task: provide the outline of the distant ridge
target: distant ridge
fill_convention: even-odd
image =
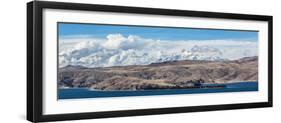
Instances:
[[[64,67],[61,68],[68,69],[86,69],[87,67],[79,65],[68,65]]]

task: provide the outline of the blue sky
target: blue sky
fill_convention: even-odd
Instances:
[[[147,38],[157,40],[240,40],[257,41],[258,39],[258,32],[254,31],[243,31],[223,30],[201,29],[179,28],[152,27],[136,26],[131,26],[109,25],[87,24],[62,23],[59,23],[59,38],[67,38],[71,37],[73,38],[76,36],[89,36],[95,38],[105,38],[109,34],[121,34],[125,36],[131,35],[135,35],[139,36],[143,38]]]

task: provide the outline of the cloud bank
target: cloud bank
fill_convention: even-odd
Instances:
[[[238,59],[243,57],[256,56],[258,51],[258,43],[253,41],[239,40],[241,41],[227,40],[161,40],[147,39],[134,35],[124,36],[121,34],[110,34],[104,39],[93,38],[87,37],[83,37],[59,39],[59,67],[63,67],[69,65],[79,65],[89,67],[103,67],[116,66],[139,65],[145,65],[158,62],[170,61],[179,60],[231,60]]]

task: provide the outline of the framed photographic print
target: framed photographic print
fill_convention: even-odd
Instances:
[[[192,11],[150,8],[100,5],[38,1],[27,3],[27,120],[35,122],[99,118],[129,116],[176,113],[219,110],[266,107],[272,107],[272,16]]]

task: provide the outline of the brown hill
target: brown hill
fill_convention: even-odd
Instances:
[[[199,81],[203,83],[226,83],[237,82],[258,81],[258,57],[256,56],[254,57],[248,57],[242,58],[238,60],[228,61],[200,61],[190,60],[178,61],[159,63],[154,63],[149,65],[137,66],[119,66],[115,67],[93,68],[87,68],[79,66],[69,66],[59,69],[58,77],[58,81],[59,87],[84,87],[103,90],[131,90],[169,88],[182,88],[193,87],[195,83]]]

